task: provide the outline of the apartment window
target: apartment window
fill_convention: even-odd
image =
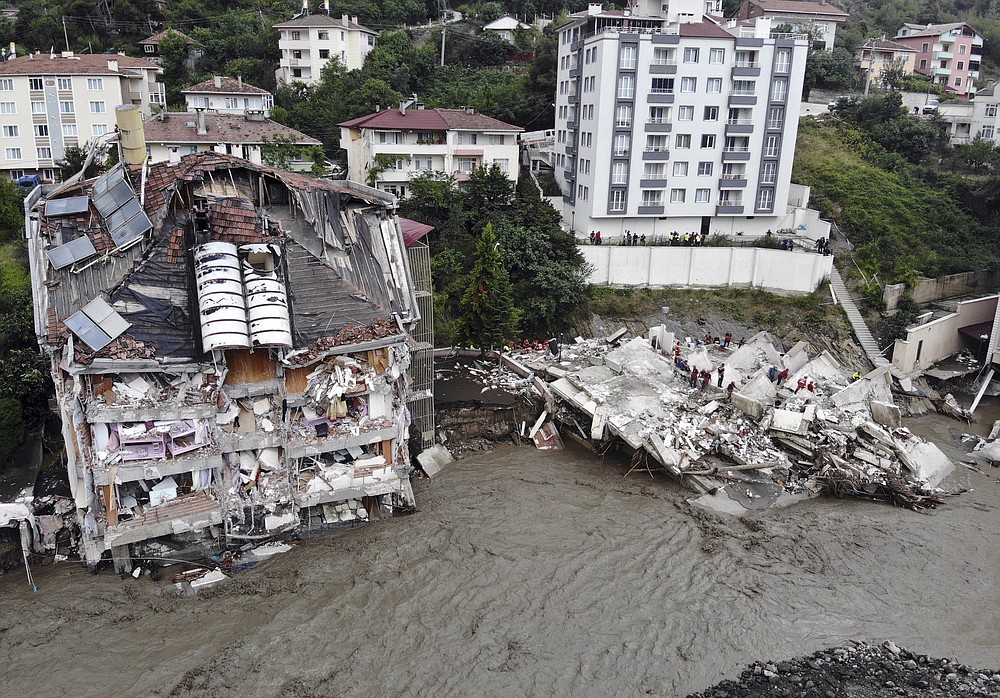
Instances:
[[[589,187],[582,185],[578,185],[577,194],[578,198],[585,201],[589,199]]]
[[[686,198],[686,190],[677,188],[678,189],[670,189],[670,203],[684,203]]]
[[[57,78],[57,84],[58,90],[63,91],[72,91],[72,78]]]
[[[5,148],[5,158],[8,160],[20,160],[22,157],[21,148]]]
[[[697,63],[699,59],[699,48],[685,48],[683,54],[683,63]]]
[[[690,148],[691,142],[691,134],[677,134],[675,140],[675,147],[679,149],[686,149]]]
[[[965,55],[967,46],[963,44],[959,46],[959,51],[960,55]]]
[[[100,136],[104,135],[108,133],[108,125],[102,123],[98,124],[92,124],[92,136]]]
[[[622,46],[620,50],[620,56],[619,67],[623,69],[636,69],[636,47],[629,45],[627,46]]]
[[[722,82],[723,82],[721,78],[708,78],[707,83],[707,92],[716,94],[721,93],[722,89]]]
[[[502,134],[488,134],[487,137],[487,143],[490,145],[501,146],[505,144],[505,136]]]
[[[618,83],[618,98],[625,99],[631,99],[634,97],[635,85],[635,80],[633,76],[620,76]]]
[[[0,91],[13,91],[13,79],[9,78],[0,79]]]
[[[585,140],[585,147],[592,147],[592,132],[588,132],[583,134],[582,142]]]
[[[579,173],[589,175],[590,171],[591,161],[588,159],[580,159]]]
[[[706,188],[695,189],[695,197],[694,201],[697,203],[706,203],[710,202],[711,190]]]
[[[956,77],[954,81],[955,86],[961,86],[962,84],[962,78],[958,77]]]
[[[784,101],[787,93],[787,81],[783,79],[776,80],[772,83],[771,94],[771,101]]]
[[[919,63],[919,69],[922,70],[926,70],[927,68],[927,63],[928,63],[926,59],[921,59]]]
[[[471,173],[476,167],[476,158],[472,157],[457,157],[459,171],[463,173]]]
[[[297,59],[302,59],[304,53],[300,50],[293,50],[292,53],[292,58]]]
[[[509,158],[494,158],[492,162],[499,168],[501,172],[505,173],[509,173]],[[589,165],[588,167],[588,173],[589,171]]]
[[[29,78],[29,90],[37,90],[39,91],[43,89],[43,82],[42,78]]]
[[[747,80],[734,80],[733,82],[732,95],[747,96],[754,94],[756,88],[755,81]]]
[[[432,170],[432,157],[428,156],[415,156],[413,160],[415,170],[428,171]]]
[[[59,101],[59,107],[60,113],[66,114],[70,114],[75,113],[75,104],[71,101]]]
[[[787,73],[789,70],[790,54],[788,50],[780,50],[776,52],[775,63],[775,72],[782,73]]]
[[[77,124],[62,124],[62,133],[64,137],[75,137],[78,135]]]
[[[632,116],[632,107],[629,105],[618,105],[616,112],[616,127],[627,128],[631,126]]]
[[[773,190],[769,189],[761,189],[758,195],[757,209],[768,211],[773,208]]]
[[[301,37],[301,33],[298,31],[291,31],[290,34],[290,40],[294,41],[298,41]]]
[[[775,157],[778,155],[780,139],[778,136],[769,136],[766,138],[765,149],[765,157]]]
[[[715,106],[705,106],[703,112],[703,121],[717,121],[719,118],[719,107]]]
[[[653,78],[651,81],[651,93],[658,94],[672,94],[674,91],[674,78]]]
[[[329,40],[329,32],[327,31],[318,31],[317,36],[318,40],[325,41]]]
[[[996,117],[998,112],[998,104],[990,104],[985,106],[985,117]]]
[[[615,136],[614,145],[614,155],[619,156],[623,156],[629,154],[630,144],[630,136],[627,134],[619,134]]]
[[[399,144],[400,136],[399,132],[385,131],[378,131],[377,134],[376,139],[379,144],[390,144],[394,145]],[[461,145],[463,142],[463,138],[466,134],[460,133],[458,141]]]
[[[708,149],[715,148],[716,144],[716,136],[712,134],[703,134],[701,137],[701,148]]]
[[[662,206],[662,192],[658,190],[642,190],[642,194],[641,205],[649,207],[650,206],[654,207],[658,206]]]
[[[703,161],[698,163],[698,176],[711,176],[713,171],[713,164],[714,163],[710,162]]]
[[[343,31],[340,32],[341,37],[341,41],[345,41],[346,39],[346,33]]]
[[[673,165],[673,176],[678,177],[688,176],[688,162],[675,162]]]
[[[627,170],[627,162],[614,162],[612,168],[611,183],[615,185],[622,185],[627,184],[628,175]]]
[[[964,63],[963,61],[959,61],[958,63],[957,61],[957,70],[963,70],[964,68]]]
[[[709,55],[709,64],[723,64],[725,61],[725,49],[721,48],[711,48]]]
[[[329,59],[330,57],[330,50],[328,49],[320,49],[319,48],[318,53],[320,59]]]
[[[993,139],[995,134],[995,130],[994,126],[990,125],[982,127],[981,133],[982,139]]]
[[[681,92],[692,93],[696,91],[697,87],[697,79],[693,77],[684,77],[681,81]]]
[[[626,191],[622,189],[615,189],[611,191],[609,207],[611,211],[625,211],[626,195]]]
[[[87,78],[87,89],[90,91],[100,91],[104,89],[103,84],[103,78]]]
[[[225,108],[230,109],[234,109],[239,107],[239,98],[225,98]]]
[[[649,123],[670,123],[670,107],[650,107],[649,112]]]
[[[19,130],[17,125],[4,125],[2,133],[4,138],[15,138],[19,137]]]
[[[49,129],[48,125],[41,124],[37,124],[33,126],[34,132],[35,137],[49,137]]]
[[[674,49],[660,48],[655,48],[652,63],[654,65],[672,65],[676,63],[675,51]]]
[[[663,152],[668,150],[669,146],[669,136],[663,135],[648,135],[646,142],[646,152]]]
[[[16,102],[0,102],[0,114],[7,115],[11,115],[16,114]]]
[[[50,147],[40,147],[36,149],[37,154],[37,158],[41,160],[46,160],[51,159],[52,155]]]
[[[678,106],[678,121],[693,121],[694,111],[694,106],[684,105],[686,106]]]
[[[644,163],[643,178],[646,179],[662,179],[664,176],[664,163]]]
[[[925,42],[922,45],[921,52],[928,52],[929,50],[929,43]]]
[[[52,169],[42,169],[42,179],[45,180],[50,180],[48,181],[54,180],[54,173]]]
[[[767,128],[772,129],[779,129],[783,127],[784,108],[780,107],[771,107],[769,113]]]
[[[764,162],[762,167],[760,180],[762,184],[774,184],[776,180],[776,176],[777,164],[774,162]]]
[[[106,113],[106,105],[104,101],[90,101],[89,103],[90,113]]]

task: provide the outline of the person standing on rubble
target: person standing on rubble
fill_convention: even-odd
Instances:
[[[711,380],[711,373],[706,370],[702,370],[700,376],[701,374],[701,379],[702,383],[701,388],[706,389]]]
[[[589,240],[590,238],[590,244],[593,245],[595,244],[595,233],[592,229],[590,232]]]
[[[741,337],[740,341],[738,343],[738,347],[742,348],[746,343],[747,341],[745,336]]]
[[[732,333],[727,331],[725,334],[723,342],[723,346],[727,348],[728,348],[732,340]]]
[[[723,383],[725,371],[725,366],[721,363],[717,370],[718,374],[717,387],[721,388],[723,387]]]
[[[788,379],[789,371],[786,367],[778,374],[777,379],[777,388],[780,389]]]
[[[813,382],[809,381],[807,386],[807,390],[811,393],[815,393],[815,386]]]
[[[689,384],[690,388],[697,388],[697,382],[699,377],[699,373],[697,368],[693,368],[690,375]]]
[[[768,377],[770,382],[773,383],[777,380],[778,371],[776,366],[772,365],[768,371]]]
[[[706,333],[705,340],[705,344],[712,344],[713,342],[713,336],[711,332],[710,331]]]
[[[736,385],[735,381],[731,381],[726,388],[727,398],[730,402],[732,400],[732,396],[735,389]]]
[[[803,376],[798,379],[796,388],[794,392],[797,393],[801,390],[806,388],[808,381],[807,376]]]

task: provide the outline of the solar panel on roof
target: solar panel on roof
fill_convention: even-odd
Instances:
[[[102,216],[106,217],[126,203],[131,199],[135,199],[135,194],[128,183],[122,180],[114,184],[105,192],[94,198],[94,205]]]
[[[124,170],[120,163],[106,173],[95,180],[92,190],[92,196],[96,198],[106,192],[115,184],[120,181],[124,181]]]
[[[110,232],[111,236],[117,247],[122,247],[129,242],[142,235],[153,227],[145,212],[140,212],[128,220],[120,227]]]
[[[47,255],[51,264],[56,270],[61,269],[78,261],[89,258],[97,253],[96,249],[90,239],[86,235],[59,246],[53,248],[47,251]]]
[[[54,200],[46,201],[44,211],[45,217],[69,215],[84,212],[89,209],[89,196],[77,196]]]
[[[111,213],[105,216],[105,222],[110,232],[112,232],[120,228],[131,218],[141,211],[141,206],[138,200],[133,197]]]
[[[107,302],[100,298],[95,298],[82,309],[65,319],[66,326],[95,351],[102,349],[132,326],[114,310]]]

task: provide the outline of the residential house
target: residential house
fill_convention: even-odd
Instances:
[[[510,16],[505,16],[487,24],[483,27],[483,31],[492,33],[507,42],[513,44],[516,30],[529,30],[531,27]]]
[[[34,296],[34,321],[42,349],[49,356],[66,451],[66,465],[80,524],[80,554],[91,568],[110,554],[119,573],[129,571],[133,559],[200,557],[250,542],[288,535],[310,535],[413,509],[414,500],[408,477],[408,331],[420,318],[393,197],[358,184],[319,180],[216,153],[198,153],[176,161],[116,167],[98,178],[64,187],[38,187],[26,200],[26,230]]]
[[[674,232],[754,236],[785,226],[808,41],[807,35],[774,36],[769,18],[719,23],[702,19],[700,3],[671,2],[664,13],[659,2],[649,2],[628,12],[604,9],[595,3],[559,28],[555,136],[555,176],[563,191],[563,220],[581,236],[600,229],[607,236],[626,232],[653,237]]]
[[[964,144],[979,138],[996,143],[1000,142],[1000,97],[997,88],[997,83],[992,83],[983,89],[976,92],[975,99],[964,101],[949,101],[941,103],[938,112],[939,119],[947,125],[949,140],[952,145]]]
[[[903,24],[894,40],[916,50],[915,63],[915,73],[931,77],[934,83],[961,97],[970,97],[976,93],[974,81],[979,78],[983,47],[983,36],[979,34],[968,24],[962,22],[930,25]]]
[[[55,162],[63,158],[67,147],[81,146],[113,131],[115,126],[115,108],[121,105],[137,105],[146,116],[150,114],[152,104],[164,104],[164,87],[156,78],[163,72],[159,66],[146,60],[122,55],[64,54],[33,54],[0,62],[0,170],[14,180],[26,174],[36,174],[46,181],[53,181],[56,176]]]
[[[424,173],[444,172],[455,176],[458,181],[465,181],[473,170],[481,166],[497,165],[515,184],[519,173],[517,136],[523,129],[476,112],[468,107],[457,109],[427,109],[411,101],[400,105],[398,109],[387,109],[339,124],[341,128],[341,147],[347,151],[348,179],[373,182],[376,188],[402,198],[407,196],[409,179]]]
[[[216,75],[212,78],[182,90],[188,110],[205,109],[219,113],[242,114],[252,111],[261,112],[267,118],[273,105],[273,95],[268,91],[244,82],[240,76],[234,78]]]
[[[315,163],[305,150],[321,146],[321,142],[295,130],[265,118],[261,112],[252,112],[246,115],[209,113],[200,108],[195,113],[186,112],[178,113],[165,112],[146,121],[144,127],[149,162],[175,162],[185,155],[202,152],[212,152],[236,156],[257,165],[266,164],[263,149],[267,143],[279,142],[304,149],[290,157],[290,170],[309,171]]]
[[[374,49],[377,32],[359,24],[356,18],[343,14],[338,20],[326,14],[307,14],[273,26],[280,32],[279,42],[280,60],[276,75],[278,82],[286,84],[297,82],[314,85],[320,81],[323,70],[330,60],[338,60],[348,70],[361,69],[366,57]]]
[[[858,50],[855,55],[854,65],[865,78],[871,80],[871,84],[881,87],[885,87],[884,78],[886,71],[897,71],[901,76],[912,75],[915,67],[916,49],[892,40],[882,37],[867,39]]]
[[[193,70],[198,59],[204,55],[204,47],[198,42],[179,31],[169,28],[138,42],[144,58],[158,65],[163,65],[163,59],[160,49],[161,42],[168,37],[178,39],[184,42],[188,49],[183,63],[185,68],[189,71]]]
[[[736,16],[741,19],[767,18],[771,20],[771,25],[776,32],[803,32],[810,35],[812,49],[830,51],[834,49],[837,26],[847,20],[849,14],[829,3],[798,0],[744,0]]]

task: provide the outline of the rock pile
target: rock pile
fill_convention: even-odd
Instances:
[[[756,662],[743,671],[737,679],[724,681],[699,693],[691,694],[688,698],[752,698],[760,696],[794,696],[804,698],[885,698],[901,696],[938,696],[943,697],[1000,696],[1000,670],[976,670],[949,659],[938,659],[910,652],[887,640],[879,646],[857,641],[848,646],[819,651],[809,656],[780,662]]]

